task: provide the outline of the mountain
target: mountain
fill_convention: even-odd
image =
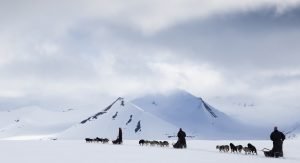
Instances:
[[[162,139],[167,137],[171,134],[174,135],[178,128],[172,124],[165,121],[153,115],[146,112],[131,102],[127,101],[123,98],[118,98],[118,99],[101,111],[98,112],[91,116],[84,119],[79,123],[73,126],[59,135],[57,136],[62,139],[75,139],[89,137],[106,137],[112,139],[116,137],[119,127],[123,128],[123,135],[124,139],[154,138],[158,138]]]
[[[175,138],[180,127],[187,133],[189,138],[198,139],[268,139],[269,131],[246,124],[226,114],[214,107],[203,99],[195,96],[183,90],[175,90],[167,93],[153,94],[149,94],[130,101],[125,98],[118,98],[102,109],[66,109],[57,111],[44,109],[37,107],[29,107],[17,109],[10,111],[0,111],[0,139],[14,139],[36,137],[56,137],[60,139],[82,139],[88,137],[106,137],[110,139],[115,139],[120,126],[123,130],[124,139],[158,139]]]
[[[285,133],[287,139],[300,139],[300,122],[297,123],[291,127],[290,127],[284,131],[282,132]]]
[[[87,111],[81,110],[68,109],[60,111],[55,111],[51,110],[43,109],[39,107],[26,107],[8,111],[0,111],[0,138],[5,139],[7,138],[12,139],[22,139],[39,138],[58,133],[63,131],[69,128],[75,124],[81,119],[89,114]]]
[[[241,122],[233,118],[218,110],[206,102],[201,98],[199,98],[185,91],[181,90],[177,90],[164,94],[148,95],[137,99],[133,101],[136,105],[142,108],[146,111],[175,125],[178,127],[184,128],[190,134],[199,138],[208,139],[226,139],[263,138],[264,136],[262,129],[241,123]]]
[[[138,98],[132,101],[127,101],[123,98],[119,98],[114,101],[108,106],[102,110],[84,119],[79,123],[75,125],[58,135],[59,138],[66,139],[74,139],[88,137],[105,137],[112,138],[116,137],[119,126],[123,129],[124,137],[126,139],[139,139],[143,138],[156,139],[164,139],[172,137],[176,137],[176,134],[179,128],[183,128],[186,132],[188,136],[197,139],[255,139],[264,138],[264,134],[262,130],[248,125],[243,124],[231,117],[213,107],[200,98],[194,96],[186,91],[178,90],[163,94],[153,94]]]

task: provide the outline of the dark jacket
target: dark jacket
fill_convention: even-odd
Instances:
[[[275,130],[271,133],[270,138],[273,142],[273,146],[272,151],[275,155],[276,157],[279,156],[283,156],[283,152],[282,145],[283,147],[283,142],[285,139],[285,135],[281,132],[277,130]]]
[[[270,138],[273,142],[281,142],[285,140],[285,135],[281,132],[277,130],[275,130],[271,133]]]
[[[122,130],[123,129],[119,128],[119,132],[118,137],[119,142],[122,143]]]
[[[178,141],[185,149],[186,147],[186,141],[185,136],[186,138],[186,133],[184,131],[180,129],[177,135],[178,137]]]
[[[186,133],[184,131],[180,130],[179,131],[177,135],[178,138],[181,139],[185,139],[186,135]]]

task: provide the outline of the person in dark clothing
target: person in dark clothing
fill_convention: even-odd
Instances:
[[[123,141],[122,136],[122,130],[123,129],[119,128],[119,131],[118,138],[121,145]]]
[[[123,140],[122,142],[122,130],[120,127],[119,130],[118,136],[116,140],[112,141],[114,145],[115,144],[122,144]]]
[[[186,138],[186,134],[180,127],[180,129],[177,135],[178,139],[178,141],[172,146],[175,148],[186,148],[187,146],[185,136]]]
[[[274,127],[274,131],[271,133],[270,138],[273,142],[273,146],[272,151],[273,152],[275,157],[283,157],[283,148],[282,150],[283,141],[285,140],[285,136],[282,132],[278,131],[277,127]]]

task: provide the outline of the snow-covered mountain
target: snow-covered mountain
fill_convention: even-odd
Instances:
[[[42,137],[58,133],[63,131],[67,129],[77,123],[81,119],[89,115],[90,113],[83,110],[79,110],[67,109],[60,111],[55,111],[43,109],[39,107],[23,107],[25,108],[16,109],[12,111],[0,111],[0,138],[18,139],[19,138]]]
[[[194,138],[203,139],[248,139],[263,138],[264,136],[260,129],[243,124],[211,106],[200,98],[196,97],[185,91],[177,90],[164,94],[148,95],[131,101],[127,101],[123,98],[119,98],[107,107],[95,114],[84,119],[79,123],[73,126],[62,133],[58,137],[67,139],[72,138],[97,137],[103,137],[114,138],[116,135],[119,127],[123,128],[124,138],[129,139],[149,138],[164,139],[170,137],[175,137],[179,128],[183,128],[187,133],[187,135]]]
[[[123,98],[119,98],[103,110],[83,120],[79,123],[73,126],[62,133],[57,137],[65,139],[73,139],[89,137],[106,137],[111,139],[116,137],[119,127],[123,128],[123,134],[125,139],[154,138],[165,138],[172,134],[172,135],[176,132],[178,128],[172,124],[165,121],[143,110],[131,102],[127,101]]]
[[[106,107],[98,110],[84,109],[66,109],[58,111],[47,110],[37,107],[30,107],[18,109],[11,111],[4,111],[0,112],[0,138],[32,136],[41,135],[56,137],[60,139],[82,139],[86,137],[106,137],[110,139],[115,139],[120,126],[123,130],[124,139],[158,139],[175,138],[179,128],[182,128],[190,138],[201,139],[259,139],[263,138],[268,139],[268,133],[259,128],[247,125],[215,108],[202,99],[182,90],[177,90],[162,94],[152,94],[141,97],[131,101],[124,98],[118,98]]]
[[[133,101],[136,105],[142,108],[146,111],[175,125],[178,127],[184,128],[190,135],[195,136],[199,138],[210,139],[229,139],[260,138],[264,137],[263,131],[259,128],[253,127],[242,123],[220,111],[210,105],[202,99],[194,96],[186,91],[180,90],[176,90],[165,94],[148,95],[137,99]]]
[[[284,131],[282,131],[286,134],[286,138],[289,139],[300,139],[300,124],[298,121],[298,123],[289,128]]]

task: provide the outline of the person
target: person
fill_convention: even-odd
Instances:
[[[186,134],[182,129],[183,128],[180,128],[178,134],[177,132],[178,141],[172,146],[175,148],[187,148],[186,139],[185,140]]]
[[[122,130],[120,127],[119,130],[118,136],[116,140],[112,141],[114,145],[115,144],[122,144],[123,143],[122,138]]]
[[[278,129],[275,125],[274,129],[275,130],[271,133],[270,138],[273,142],[273,146],[272,151],[274,153],[274,157],[283,157],[283,148],[282,150],[283,141],[285,140],[285,136],[282,132],[278,131]]]

